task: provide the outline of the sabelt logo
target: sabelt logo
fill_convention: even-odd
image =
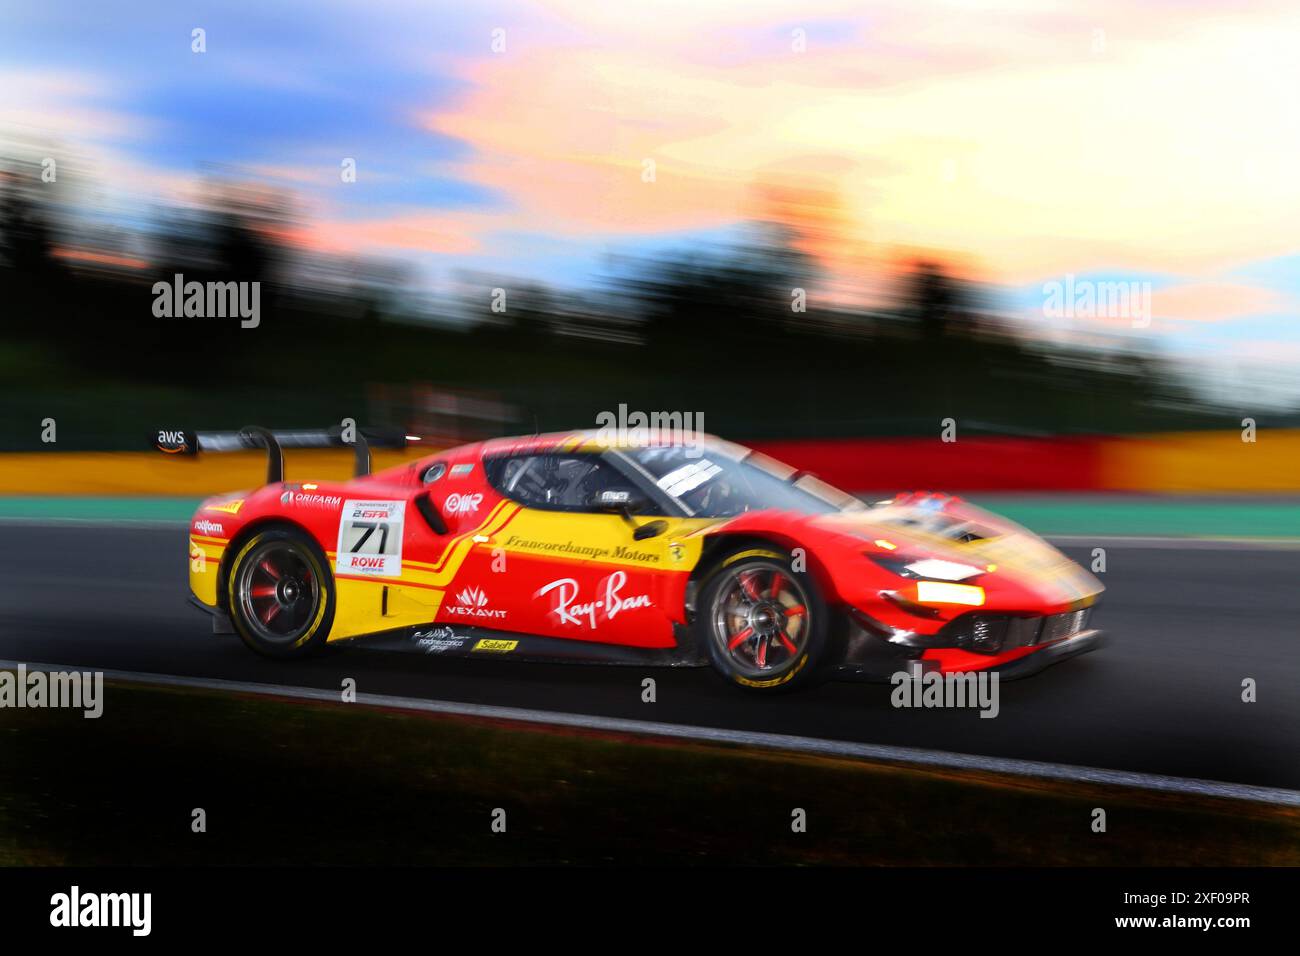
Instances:
[[[447,513],[456,515],[473,514],[478,512],[483,498],[481,493],[464,494],[454,493],[445,498],[444,509]]]
[[[224,513],[234,515],[238,513],[244,503],[244,499],[239,498],[204,506],[204,510]]]
[[[456,595],[457,604],[447,608],[447,613],[462,617],[486,619],[502,619],[506,617],[506,611],[488,608],[489,598],[481,588],[471,586],[463,589]]]
[[[221,523],[204,519],[194,521],[193,526],[193,530],[209,536],[220,536],[224,534],[224,529]]]
[[[510,653],[518,647],[518,641],[511,640],[489,639],[481,639],[473,646],[472,651],[479,652]]]
[[[156,433],[155,444],[158,450],[168,454],[189,454],[192,450],[192,444],[184,430],[169,430],[161,429]]]

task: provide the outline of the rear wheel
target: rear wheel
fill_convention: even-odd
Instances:
[[[228,584],[228,606],[233,626],[246,645],[263,655],[279,658],[303,656],[324,645],[332,624],[334,589],[324,556],[317,545],[303,533],[286,529],[271,529],[256,534],[243,545],[231,566]]]
[[[767,691],[789,689],[814,683],[826,640],[826,609],[815,581],[807,573],[794,571],[787,555],[768,549],[746,549],[732,553],[720,563],[703,585],[696,624],[699,642],[707,648],[714,667],[731,682],[748,689]]]

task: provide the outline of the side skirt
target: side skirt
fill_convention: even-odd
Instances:
[[[708,667],[708,660],[691,654],[686,630],[679,626],[674,629],[678,644],[676,648],[651,649],[584,641],[557,639],[477,627],[445,624],[429,624],[375,632],[327,642],[333,647],[357,643],[371,649],[450,657],[507,658],[526,661],[669,667]],[[235,634],[228,616],[221,610],[205,604],[191,593],[187,602],[210,616],[213,634]]]
[[[188,603],[209,615],[212,625],[212,633],[219,635],[232,635],[236,633],[228,615],[223,611],[203,603],[192,591],[188,599]]]
[[[650,649],[583,641],[549,638],[473,626],[445,624],[429,624],[356,637],[330,643],[334,646],[356,643],[367,648],[445,657],[505,658],[524,661],[653,666],[704,666],[707,662],[684,657],[682,648]]]

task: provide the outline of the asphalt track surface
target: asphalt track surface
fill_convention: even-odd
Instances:
[[[185,528],[0,524],[0,659],[336,690],[350,676],[363,693],[525,708],[993,756],[1300,790],[1300,547],[1100,542],[1107,550],[1106,597],[1094,621],[1108,633],[1111,643],[1094,653],[1062,662],[1031,678],[1002,684],[1000,716],[982,720],[976,711],[894,709],[888,685],[840,683],[775,698],[757,698],[726,685],[711,670],[536,664],[505,660],[459,660],[346,646],[307,662],[273,662],[256,657],[233,636],[213,636],[207,616],[187,604]],[[648,675],[657,678],[657,703],[642,703],[640,681]],[[1241,701],[1244,678],[1257,681],[1258,702]],[[1092,544],[1063,548],[1078,560],[1088,560]]]

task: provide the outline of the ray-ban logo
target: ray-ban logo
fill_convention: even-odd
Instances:
[[[154,295],[153,314],[160,318],[240,318],[242,328],[256,328],[260,323],[260,282],[215,282],[185,281],[183,274],[175,273],[172,282],[160,281],[155,283],[152,290]]]

